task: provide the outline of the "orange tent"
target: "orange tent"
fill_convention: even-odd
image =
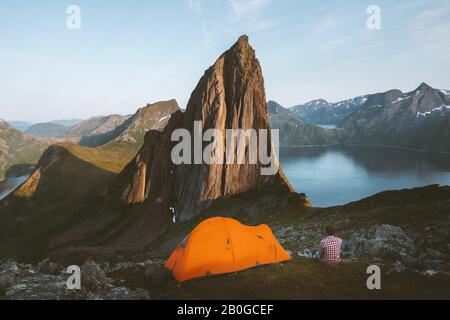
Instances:
[[[200,224],[186,237],[169,258],[165,267],[170,270],[175,278],[181,282],[209,275],[214,275],[239,271],[257,266],[292,260],[289,255],[276,240],[270,228],[266,225],[254,227],[246,226],[233,219],[219,217],[206,220]]]

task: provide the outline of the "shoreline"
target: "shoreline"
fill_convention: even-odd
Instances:
[[[450,155],[450,152],[442,151],[438,151],[419,149],[399,146],[391,145],[376,145],[354,144],[324,144],[322,145],[281,145],[278,147],[283,148],[307,148],[330,147],[358,147],[385,148],[394,149],[424,153],[438,154],[443,155]]]

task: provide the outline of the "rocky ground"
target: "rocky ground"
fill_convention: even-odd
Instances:
[[[109,275],[117,269],[124,268],[130,268],[139,264],[119,264],[113,267],[106,265],[101,266],[90,260],[85,263],[81,268],[82,282],[82,286],[81,290],[69,290],[67,286],[67,281],[70,275],[66,273],[67,269],[56,263],[54,263],[47,259],[35,266],[27,264],[21,264],[11,260],[0,263],[0,299],[9,300],[146,300],[150,299],[150,295],[148,291],[143,289],[131,289],[127,287],[117,279],[110,278]],[[142,268],[146,265],[142,263]]]
[[[302,226],[292,226],[274,227],[276,236],[293,257],[293,261],[280,265],[267,266],[230,275],[226,275],[191,281],[180,286],[163,266],[164,261],[155,259],[138,262],[97,263],[88,259],[81,267],[82,290],[68,290],[66,283],[69,276],[64,267],[47,259],[35,265],[17,263],[11,260],[0,263],[0,299],[11,300],[125,300],[215,298],[219,299],[246,298],[264,299],[355,298],[434,298],[443,297],[450,298],[448,254],[429,248],[423,251],[419,251],[413,235],[407,235],[401,228],[390,225],[377,225],[365,230],[356,231],[342,244],[344,262],[339,267],[330,267],[299,256],[305,248],[312,248],[323,236],[321,229],[307,229]],[[387,289],[381,294],[369,293],[365,286],[366,273],[365,268],[373,263],[382,267],[384,279],[388,279]],[[268,287],[273,286],[275,281],[287,282],[285,289],[269,293]],[[248,285],[255,287],[254,281],[258,284],[254,291],[249,291]],[[223,289],[229,286],[232,293]],[[252,282],[244,286],[244,282]]]
[[[324,299],[328,298],[349,299],[373,298],[418,299],[450,298],[450,241],[450,187],[429,186],[424,188],[383,193],[343,206],[322,209],[299,206],[304,200],[302,195],[294,194],[288,197],[271,194],[253,198],[231,198],[220,202],[204,215],[186,224],[176,225],[152,246],[139,253],[126,254],[107,250],[101,246],[88,251],[71,251],[61,255],[54,252],[50,258],[33,265],[11,261],[0,261],[0,299],[120,299]],[[248,225],[268,224],[284,248],[290,252],[293,261],[279,265],[265,266],[229,275],[214,276],[187,282],[180,286],[163,266],[165,260],[181,240],[201,221],[211,215],[231,216]],[[323,227],[329,224],[335,225],[338,236],[343,239],[342,253],[343,263],[335,268],[298,256],[306,249],[312,249],[324,236]],[[383,290],[375,294],[366,289],[367,266],[374,264],[379,265],[383,276]],[[80,264],[82,289],[78,291],[69,291],[65,284],[68,277],[65,271],[69,264]]]

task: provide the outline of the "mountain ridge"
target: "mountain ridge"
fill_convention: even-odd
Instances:
[[[280,130],[280,146],[305,146],[328,145],[340,144],[340,129],[324,129],[318,126],[307,123],[304,121],[291,110],[284,107],[274,101],[269,101],[268,104],[269,117],[272,128]]]
[[[404,93],[399,90],[392,90],[370,96],[364,106],[344,119],[344,121],[338,126],[346,131],[346,136],[343,142],[349,144],[384,145],[390,145],[411,148],[428,151],[450,152],[450,95],[445,94],[442,89],[435,89],[423,82],[419,87],[412,91]]]
[[[51,141],[47,139],[41,139],[35,138],[11,127],[6,121],[0,120],[0,179],[18,174],[25,174],[24,169],[25,167],[30,168],[36,163],[44,150],[50,145]]]

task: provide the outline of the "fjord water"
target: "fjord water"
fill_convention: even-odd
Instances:
[[[450,154],[429,153],[392,148],[376,147],[306,147],[280,148],[280,160],[284,171],[294,188],[299,192],[304,192],[312,202],[314,206],[325,207],[344,204],[370,196],[383,191],[426,186],[432,184],[450,185]],[[24,182],[28,176],[8,178],[0,182],[0,201]]]
[[[431,184],[450,185],[450,155],[446,154],[429,153],[384,147],[309,147],[281,148],[280,153],[281,165],[290,182],[298,192],[304,192],[316,207],[326,207],[344,204],[364,198],[386,190],[396,190],[426,186]]]
[[[6,196],[12,192],[24,182],[25,182],[28,177],[29,176],[23,176],[19,177],[14,177],[10,178],[0,181],[0,200],[4,199]]]

